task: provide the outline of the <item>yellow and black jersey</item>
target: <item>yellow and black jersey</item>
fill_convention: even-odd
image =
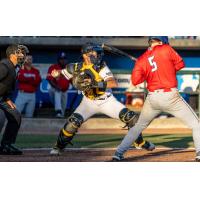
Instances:
[[[113,75],[109,68],[107,66],[105,62],[98,66],[92,65],[94,64],[86,65],[85,63],[81,62],[79,63],[72,63],[67,65],[65,69],[62,70],[62,74],[68,79],[69,79],[73,78],[73,74],[75,73],[79,73],[83,71],[84,71],[91,76],[94,81],[98,83],[98,82],[102,82],[106,80],[108,78],[113,77]],[[102,95],[106,92],[107,88],[99,88],[95,87],[83,93],[84,95],[90,99],[93,99],[97,98]]]

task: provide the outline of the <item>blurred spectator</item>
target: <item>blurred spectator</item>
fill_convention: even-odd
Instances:
[[[33,60],[31,55],[28,55],[26,58],[24,65],[21,67],[18,73],[17,79],[18,81],[18,95],[15,102],[18,110],[21,112],[24,110],[25,114],[25,117],[33,117],[33,114],[35,109],[36,99],[36,95],[35,93],[41,81],[40,71],[33,66],[32,67],[32,62]]]
[[[60,52],[57,57],[57,64],[54,64],[50,66],[48,70],[47,79],[50,85],[49,93],[50,99],[54,105],[55,113],[56,117],[60,118],[64,117],[67,103],[67,91],[69,87],[70,81],[69,81],[63,76],[61,76],[57,78],[52,77],[51,72],[56,69],[57,70],[61,70],[66,66],[67,62],[66,54],[64,52]]]
[[[170,39],[192,39],[193,40],[198,39],[198,36],[169,36]]]

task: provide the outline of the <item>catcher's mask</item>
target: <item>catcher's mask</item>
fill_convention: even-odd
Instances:
[[[21,66],[24,64],[26,56],[29,52],[28,48],[24,45],[12,45],[8,47],[6,51],[7,58],[8,57],[12,54],[16,55],[17,59],[17,63],[20,67]]]
[[[91,52],[96,52],[97,54],[97,56],[90,54],[92,55],[88,55],[90,59],[91,62],[95,65],[99,65],[101,62],[104,55],[104,53],[103,48],[99,45],[97,45],[92,43],[88,43],[83,46],[81,51],[82,55],[85,54],[87,54]]]

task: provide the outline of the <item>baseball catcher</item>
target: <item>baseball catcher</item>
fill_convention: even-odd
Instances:
[[[70,144],[74,136],[81,125],[85,121],[93,115],[97,113],[102,113],[112,118],[118,119],[125,123],[130,129],[136,123],[139,115],[132,111],[127,108],[114,97],[112,93],[111,88],[117,87],[117,84],[112,73],[106,64],[103,60],[104,51],[103,46],[91,44],[87,44],[83,46],[81,51],[82,55],[83,61],[79,63],[72,63],[67,65],[66,68],[60,71],[56,70],[52,71],[52,76],[57,77],[63,74],[68,80],[72,79],[72,82],[74,86],[83,93],[83,98],[80,104],[71,116],[67,120],[67,121],[59,133],[56,144],[51,151],[50,154],[55,155],[60,155],[65,147]],[[147,150],[152,150],[156,147],[152,143],[144,140],[141,134],[140,134],[135,142],[136,145]],[[114,49],[115,53],[119,54],[122,52]],[[112,48],[105,47],[109,50],[112,50]],[[126,55],[125,53],[121,55]]]

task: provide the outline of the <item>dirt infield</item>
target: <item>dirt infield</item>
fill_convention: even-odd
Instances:
[[[60,156],[49,156],[49,150],[45,149],[40,149],[24,150],[24,154],[21,156],[8,156],[0,155],[0,162],[107,162],[112,161],[112,156],[115,150],[113,149],[100,149],[68,149]],[[193,162],[195,157],[194,149],[178,149],[164,148],[160,148],[162,149],[157,149],[152,152],[148,152],[144,150],[135,150],[137,149],[130,150],[126,153],[124,162]]]

